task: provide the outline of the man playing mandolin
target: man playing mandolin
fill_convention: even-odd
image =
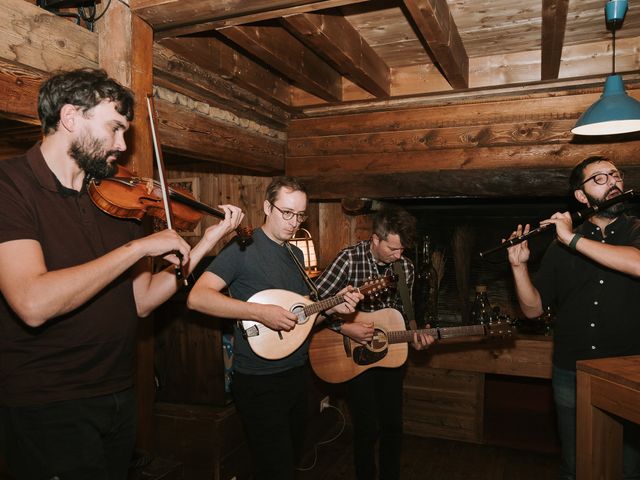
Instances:
[[[188,306],[203,313],[224,318],[253,320],[265,328],[279,333],[284,343],[287,338],[286,334],[304,326],[297,326],[298,316],[285,305],[258,303],[249,300],[256,294],[269,289],[278,289],[303,295],[309,294],[309,288],[295,262],[303,263],[303,251],[287,243],[307,217],[307,195],[303,186],[293,177],[276,177],[268,186],[263,206],[265,221],[261,228],[254,230],[252,242],[244,249],[233,243],[221,252],[195,284],[188,298]],[[306,386],[308,379],[308,338],[294,351],[283,358],[262,358],[253,352],[241,326],[236,324],[234,339],[234,361],[233,394],[236,407],[243,421],[253,459],[255,478],[259,480],[294,479],[296,461],[302,447],[307,404]],[[344,302],[327,310],[327,314],[334,312],[351,313],[363,295],[346,285],[342,290]],[[220,292],[228,286],[229,296]]]
[[[406,327],[411,314],[407,311],[413,306],[404,306],[399,292],[401,287],[408,289],[405,297],[409,300],[413,285],[414,271],[412,262],[402,255],[405,248],[411,246],[415,235],[415,219],[403,209],[396,207],[389,207],[377,213],[374,219],[371,239],[342,250],[333,262],[315,282],[321,297],[331,295],[348,283],[357,286],[374,277],[394,274],[393,264],[402,273],[398,290],[386,292],[360,304],[358,309],[370,312],[389,307],[404,313]],[[347,383],[347,399],[354,426],[354,459],[357,478],[363,480],[376,478],[375,447],[379,435],[379,479],[398,479],[400,475],[400,460],[402,437],[402,388],[404,373],[403,367],[393,368],[375,367],[362,373]],[[374,325],[355,321],[342,323],[334,321],[332,328],[360,343],[371,342],[374,332]],[[412,345],[417,350],[425,349],[434,342],[434,338],[421,332],[415,332]]]
[[[23,156],[0,162],[0,210],[3,221],[0,227],[0,289],[4,301],[0,305],[0,432],[4,432],[5,455],[12,475],[20,479],[126,479],[135,441],[135,411],[132,372],[137,318],[147,316],[176,292],[178,284],[172,268],[152,275],[150,257],[163,257],[173,263],[180,262],[173,252],[180,252],[187,274],[220,239],[237,227],[244,214],[236,207],[224,205],[225,219],[207,230],[199,244],[192,249],[176,232],[168,229],[145,237],[138,222],[114,218],[95,207],[87,193],[87,177],[101,178],[111,174],[113,164],[126,149],[124,135],[133,117],[133,94],[99,70],[78,70],[56,74],[42,84],[37,102],[44,138]]]

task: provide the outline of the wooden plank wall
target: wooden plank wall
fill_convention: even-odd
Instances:
[[[271,180],[271,177],[261,177],[257,176],[224,174],[212,172],[209,164],[192,164],[178,167],[172,166],[167,166],[167,178],[182,178],[199,177],[200,201],[215,208],[222,204],[233,204],[242,208],[245,213],[244,225],[256,228],[262,225],[264,219],[263,206],[264,194],[267,186]],[[204,215],[201,226],[203,232],[207,227],[218,223],[219,219],[212,216]],[[214,255],[218,253],[225,242],[220,242],[209,255]],[[200,237],[186,237],[187,241],[194,246]]]
[[[552,92],[478,98],[463,96],[455,100],[444,98],[430,105],[417,108],[323,116],[291,120],[287,149],[287,174],[299,176],[310,186],[312,198],[327,200],[348,197],[368,197],[372,198],[476,196],[487,197],[523,195],[539,196],[565,194],[567,170],[585,157],[596,154],[605,154],[621,166],[637,166],[640,138],[637,134],[615,139],[607,138],[586,139],[574,137],[569,131],[577,119],[600,95],[600,89],[582,90],[556,90]],[[627,89],[635,98],[640,98],[640,86],[627,84]],[[547,171],[543,180],[534,172]],[[631,168],[630,175],[639,177]]]
[[[316,245],[319,267],[321,269],[326,268],[332,261],[336,255],[341,249],[354,244],[362,240],[367,240],[370,236],[373,216],[371,214],[365,215],[348,215],[343,212],[340,202],[319,202],[319,236]]]
[[[191,164],[177,166],[173,165],[167,168],[167,176],[171,179],[199,177],[200,202],[216,207],[223,203],[230,203],[241,207],[245,213],[245,220],[243,224],[256,228],[263,224],[264,218],[263,207],[264,193],[272,177],[266,177],[217,173],[210,164]],[[340,202],[310,202],[308,209],[310,219],[302,226],[310,231],[316,248],[320,269],[325,268],[342,248],[370,238],[373,215],[348,215],[343,212]],[[218,222],[217,218],[205,215],[202,221],[201,231]],[[200,237],[187,235],[186,240],[194,246]],[[217,254],[224,242],[212,249],[211,255]]]

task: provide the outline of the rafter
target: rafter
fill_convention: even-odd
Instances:
[[[390,69],[349,22],[343,16],[335,15],[309,14],[302,14],[285,17],[282,21],[287,29],[299,39],[325,59],[339,72],[352,81],[377,97],[388,97],[390,93]]]
[[[243,131],[239,128],[164,100],[158,100],[156,104],[159,121],[159,131],[163,146],[167,152],[198,159],[239,167],[262,174],[276,174],[284,171],[284,146],[282,142],[269,137],[255,134],[249,131]]]
[[[438,64],[449,83],[455,88],[468,88],[469,66],[469,58],[447,4],[446,0],[403,0],[405,5],[417,27],[419,34],[427,45],[433,56],[434,61]]]
[[[282,27],[270,26],[249,26],[229,27],[218,31],[239,46],[279,72],[301,88],[327,101],[340,101],[342,97],[342,80],[340,75],[323,60]]]
[[[150,24],[156,33],[156,38],[174,37],[266,20],[277,18],[282,16],[315,11],[364,2],[365,0],[226,0],[131,0],[131,10]]]
[[[98,37],[95,32],[91,32],[43,9],[22,0],[1,0],[0,8],[0,58],[46,72],[82,67],[95,68],[98,64]]]
[[[543,0],[542,12],[541,51],[541,80],[547,80],[558,79],[565,34],[569,0]]]
[[[187,37],[189,38],[164,39],[157,43],[154,52],[154,66],[160,70],[155,76],[179,76],[185,84],[190,84],[197,88],[208,90],[225,103],[244,103],[257,113],[274,119],[279,122],[286,121],[286,114],[280,110],[282,106],[287,107],[291,104],[291,86],[282,79],[244,56],[240,55],[232,48],[216,38]],[[259,100],[240,91],[246,90],[261,98]],[[268,106],[269,102],[278,106]]]

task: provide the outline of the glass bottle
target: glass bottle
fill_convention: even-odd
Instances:
[[[422,257],[416,270],[416,276],[414,288],[414,297],[416,320],[417,324],[421,326],[428,324],[435,327],[438,319],[438,275],[432,263],[431,254],[431,246],[429,236],[425,235],[423,240],[422,251]]]
[[[491,321],[492,312],[490,303],[488,298],[486,285],[477,285],[475,289],[476,294],[471,313],[471,322],[474,324],[489,324]]]

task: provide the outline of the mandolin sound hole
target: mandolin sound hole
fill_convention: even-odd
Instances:
[[[292,313],[296,314],[297,318],[297,324],[301,325],[302,324],[306,323],[309,317],[306,316],[304,310],[304,304],[297,304],[292,307],[291,310]]]

